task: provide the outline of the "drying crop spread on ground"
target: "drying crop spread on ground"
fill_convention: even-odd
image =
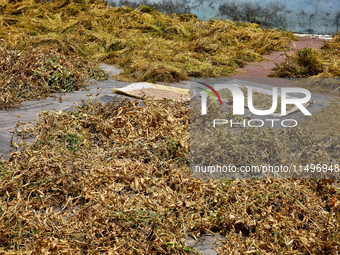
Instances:
[[[333,39],[325,42],[320,51],[314,48],[307,48],[299,50],[297,52],[287,55],[285,61],[276,65],[275,71],[270,75],[275,77],[296,78],[310,78],[308,79],[300,79],[294,82],[296,86],[304,87],[314,92],[329,93],[337,95],[340,95],[340,60],[339,56],[340,52],[340,32],[334,36]]]
[[[7,43],[1,40],[0,45],[0,109],[16,106],[24,100],[29,100],[43,98],[47,96],[53,96],[52,92],[71,92],[86,86],[86,82],[90,78],[103,79],[107,78],[107,74],[95,65],[74,54],[63,54],[53,49],[38,49],[30,47],[24,50],[18,50],[12,47]]]
[[[306,179],[253,179],[249,180],[213,179],[206,180],[191,178],[189,166],[190,144],[189,124],[193,121],[205,121],[190,119],[189,103],[168,101],[160,102],[145,102],[143,107],[138,101],[125,100],[106,104],[88,102],[72,112],[42,113],[35,127],[18,126],[14,132],[24,137],[33,135],[37,139],[32,145],[12,143],[14,151],[8,160],[4,159],[0,162],[0,254],[194,254],[195,250],[185,245],[185,238],[189,235],[196,239],[205,231],[219,231],[226,236],[226,243],[217,250],[221,254],[339,254],[340,236],[339,182],[335,179],[312,180]],[[260,29],[256,24],[233,23],[229,21],[200,21],[191,15],[162,14],[148,7],[142,6],[136,10],[129,8],[110,8],[104,3],[92,1],[8,1],[0,5],[1,66],[0,107],[10,107],[26,99],[40,98],[53,92],[77,90],[90,77],[107,77],[93,64],[100,61],[118,65],[125,70],[116,79],[128,81],[177,81],[194,77],[211,77],[230,74],[249,61],[259,61],[267,51],[284,49],[294,37],[290,32]],[[228,143],[224,145],[230,153],[227,159],[232,164],[252,164],[256,158],[266,157],[267,162],[274,164],[292,162],[304,164],[312,159],[339,163],[338,148],[339,135],[333,132],[340,114],[340,104],[335,101],[327,109],[334,113],[330,119],[323,112],[313,115],[314,120],[329,122],[328,129],[314,131],[312,118],[296,131],[254,130],[230,131]]]
[[[0,167],[0,248],[8,253],[18,251],[39,254],[80,254],[101,252],[111,254],[193,254],[194,250],[184,245],[186,235],[198,238],[203,231],[219,231],[226,236],[226,244],[218,249],[223,254],[246,254],[250,253],[259,254],[316,254],[324,252],[335,255],[339,250],[339,183],[334,179],[317,180],[293,179],[233,180],[229,179],[207,180],[190,178],[189,159],[189,104],[176,102],[146,102],[142,108],[137,101],[121,101],[103,105],[89,103],[78,107],[78,111],[63,113],[41,113],[41,119],[34,128],[21,129],[21,135],[35,133],[37,140],[32,146],[18,145],[22,150],[13,153],[10,159],[3,161]],[[261,136],[254,135],[252,130],[246,130],[243,139],[257,138],[265,148],[268,144],[268,136],[275,136],[270,147],[277,148],[285,141],[273,133],[266,132]],[[294,140],[312,144],[322,141],[312,137],[305,137],[299,132],[293,132],[283,146],[294,149]],[[239,156],[249,153],[246,147],[240,146],[230,153],[231,162],[236,164]],[[307,152],[318,156],[313,147]],[[297,149],[296,153],[303,153],[303,147]],[[281,159],[279,153],[273,160]],[[327,153],[332,154],[331,146]]]
[[[245,65],[247,61],[260,61],[268,51],[284,49],[295,36],[290,32],[285,31],[261,29],[257,24],[234,23],[227,20],[200,21],[193,15],[186,14],[178,15],[172,14],[164,15],[151,8],[143,6],[136,10],[127,7],[121,8],[113,8],[100,1],[80,1],[58,0],[51,3],[45,1],[39,2],[31,1],[10,1],[0,7],[0,12],[2,16],[0,26],[0,36],[20,48],[30,45],[37,46],[52,46],[65,52],[73,52],[93,60],[117,65],[125,70],[116,78],[126,81],[145,81],[156,82],[160,81],[169,82],[183,80],[193,77],[212,77],[231,74],[239,67]]]
[[[282,63],[277,65],[276,70],[275,76],[294,78],[304,78],[313,76],[320,78],[338,78],[340,75],[340,62],[339,58],[340,44],[340,32],[334,36],[332,40],[325,42],[320,51],[314,48],[308,48],[302,49],[297,52],[287,56],[286,61]]]

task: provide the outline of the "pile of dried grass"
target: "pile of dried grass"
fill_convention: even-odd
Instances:
[[[44,98],[54,92],[71,92],[78,89],[82,86],[86,86],[85,82],[90,78],[105,79],[108,75],[95,65],[74,54],[64,54],[52,49],[43,49],[28,47],[23,50],[17,50],[1,40],[0,43],[0,109],[12,107],[18,105],[24,100],[28,100]]]
[[[89,1],[81,0],[74,1],[66,0],[56,0],[51,3],[47,1],[24,0],[14,1],[7,0],[7,3],[0,7],[1,18],[0,27],[0,36],[20,48],[30,45],[37,46],[43,45],[59,49],[65,52],[73,52],[93,60],[117,65],[125,71],[115,78],[125,81],[172,82],[188,79],[190,77],[213,77],[232,74],[238,68],[243,66],[249,61],[263,61],[263,54],[273,50],[283,50],[295,37],[291,32],[276,30],[261,29],[257,24],[234,23],[227,20],[200,21],[194,15],[186,14],[169,14],[165,15],[146,6],[142,6],[136,10],[127,7],[119,8],[110,7],[102,1],[93,0]]]
[[[339,189],[335,180],[322,180],[318,182],[304,179],[264,180],[206,180],[189,178],[190,172],[188,163],[189,147],[189,103],[169,102],[145,102],[145,107],[138,107],[137,101],[123,101],[105,105],[88,103],[73,112],[51,114],[47,112],[41,113],[41,119],[33,129],[25,131],[34,131],[38,140],[31,146],[24,145],[21,151],[14,152],[8,161],[4,160],[0,166],[0,249],[9,254],[21,252],[46,253],[92,253],[105,252],[111,254],[193,254],[193,250],[185,245],[185,238],[188,234],[196,238],[205,230],[221,231],[227,238],[226,244],[218,250],[221,254],[240,253],[288,253],[315,254],[325,252],[332,254],[339,252],[340,238],[339,233]],[[269,136],[254,136],[254,143],[267,140]]]
[[[340,78],[340,60],[339,56],[340,48],[340,32],[334,36],[332,40],[325,42],[320,51],[314,48],[307,48],[299,50],[298,52],[287,55],[285,61],[276,65],[275,71],[270,75],[276,77],[299,78],[305,78],[309,77],[313,78],[304,81],[305,85],[300,83],[297,86],[301,85],[313,91],[330,93],[339,95],[340,84],[338,79],[329,79],[325,81],[325,78]]]
[[[276,62],[276,69],[275,67],[276,73],[273,74],[280,77],[299,78],[304,78],[312,76],[316,76],[320,74],[324,71],[324,65],[322,64],[323,60],[320,53],[317,49],[311,48],[304,48],[306,49],[301,49],[296,53],[292,53],[291,55],[287,55],[284,62],[277,64]]]

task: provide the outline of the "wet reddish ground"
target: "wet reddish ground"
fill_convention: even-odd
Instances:
[[[241,73],[234,75],[230,76],[230,78],[238,79],[247,81],[260,83],[280,87],[284,87],[291,86],[291,82],[287,79],[283,78],[278,78],[268,77],[267,75],[271,73],[273,68],[275,67],[275,63],[279,63],[283,61],[285,56],[285,52],[272,52],[263,56],[268,59],[261,62],[254,62],[250,63],[243,68],[238,69]],[[314,48],[320,49],[323,44],[326,40],[324,39],[314,39],[306,37],[299,37],[299,41],[294,41],[291,46],[291,50],[286,53],[291,53],[299,49],[315,47]]]

